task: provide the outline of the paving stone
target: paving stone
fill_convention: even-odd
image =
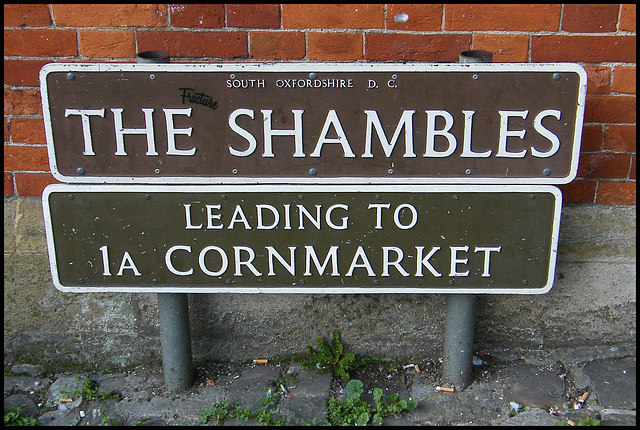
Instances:
[[[115,375],[103,375],[97,378],[98,386],[98,393],[103,392],[103,391],[109,394],[117,394],[123,397],[129,397],[134,395],[138,391],[140,387],[144,386],[142,379],[137,377],[129,377],[123,374],[117,374]]]
[[[559,373],[552,370],[548,370],[533,366],[514,366],[501,369],[498,375],[504,388],[504,397],[507,402],[513,401],[527,407],[546,409],[550,407],[560,408],[564,405],[565,382]]]
[[[126,419],[118,413],[115,408],[116,400],[108,400],[106,401],[98,401],[90,405],[84,412],[84,416],[79,425],[84,426],[100,426],[107,425],[111,426],[118,425],[123,425]]]
[[[32,376],[37,377],[44,374],[44,367],[39,365],[21,364],[23,365],[15,365],[11,367],[11,372],[17,374],[26,374]]]
[[[137,421],[133,424],[130,425],[143,426],[166,426],[167,424],[164,420],[157,418],[148,418],[146,419],[142,419]]]
[[[631,426],[635,427],[637,424],[635,411],[627,413],[607,413],[602,416],[600,426]]]
[[[13,393],[25,392],[31,394],[33,393],[38,394],[42,393],[44,390],[48,390],[52,382],[49,378],[38,379],[30,376],[8,376],[4,378],[4,395],[7,396]]]
[[[569,418],[577,424],[586,417],[601,419],[601,425],[635,425],[636,382],[635,357],[620,359],[570,363],[568,367],[531,365],[523,362],[499,364],[478,376],[467,389],[451,393],[435,391],[438,380],[431,377],[405,379],[406,389],[400,383],[392,386],[404,398],[412,396],[418,401],[417,409],[384,418],[383,426],[461,425],[501,425],[532,426],[566,423]],[[34,403],[36,417],[45,425],[67,426],[80,425],[102,425],[106,415],[106,424],[133,425],[183,426],[198,425],[202,411],[224,400],[255,411],[262,409],[260,402],[266,398],[266,390],[276,380],[285,385],[287,396],[280,396],[276,418],[283,418],[289,424],[317,424],[325,421],[333,381],[331,374],[318,375],[315,370],[301,369],[295,365],[289,366],[288,373],[296,373],[296,382],[283,372],[286,366],[270,365],[263,366],[241,366],[241,370],[217,376],[216,385],[209,385],[202,381],[191,389],[177,393],[167,391],[160,370],[149,369],[141,373],[102,375],[91,375],[91,379],[99,382],[98,390],[124,394],[120,400],[88,400],[82,403],[82,410],[76,406],[79,398],[70,403],[59,404],[60,397],[75,397],[71,393],[81,391],[84,377],[78,380],[76,375],[62,375],[40,380],[27,376],[5,378],[5,405],[19,403],[29,397],[37,401],[37,396],[29,395],[31,387],[49,386],[49,398],[59,409],[38,415],[39,411]],[[567,409],[564,404],[574,388],[587,388],[591,395],[580,410]],[[226,420],[225,426],[263,426],[262,422],[238,420]],[[511,400],[527,408],[513,417],[509,417]],[[570,369],[571,386],[563,387],[562,371]],[[372,401],[371,387],[365,385],[362,399]],[[547,410],[553,405],[558,415],[551,415]],[[373,385],[378,375],[366,379]],[[557,398],[564,389],[568,390],[562,398]]]
[[[71,410],[78,407],[82,401],[82,396],[74,393],[81,393],[83,383],[87,378],[81,375],[67,375],[58,377],[51,385],[49,389],[49,403],[57,407],[61,411]],[[60,399],[68,399],[71,398],[72,402],[60,402]]]
[[[242,372],[240,377],[233,381],[229,390],[227,398],[228,404],[240,403],[245,408],[252,411],[262,410],[261,401],[266,398],[267,389],[271,386],[273,381],[281,378],[280,368],[272,366],[257,366],[247,369]]]
[[[416,419],[428,425],[447,425],[451,423],[462,424],[473,424],[489,425],[497,419],[505,416],[507,412],[501,393],[489,384],[482,383],[470,387],[463,391],[452,393],[433,391],[427,394],[426,399],[418,402],[418,406],[411,413]]]
[[[41,425],[46,426],[76,426],[80,421],[82,419],[77,410],[57,410],[45,413],[37,418],[42,422]]]
[[[552,415],[545,410],[536,408],[531,410],[521,412],[501,423],[500,426],[554,426],[558,423],[563,422],[562,418]]]
[[[316,370],[306,369],[302,369],[296,366],[289,369],[288,374],[295,373],[297,385],[293,388],[289,389],[290,398],[287,396],[282,397],[280,401],[280,411],[288,423],[292,424],[305,423],[312,423],[321,424],[326,420],[327,408],[330,395],[330,391],[332,380],[332,375],[328,373],[319,375]]]
[[[9,395],[14,392],[23,391],[28,391],[33,389],[36,378],[28,376],[8,376],[4,378],[4,392],[5,396]]]
[[[583,368],[576,368],[572,370],[573,379],[575,388],[581,391],[586,391],[591,384],[591,380],[589,376],[585,372]]]
[[[16,394],[9,396],[4,399],[4,411],[16,408],[22,406],[26,406],[20,410],[20,414],[31,417],[35,417],[39,411],[38,407],[34,400],[25,394]]]
[[[623,409],[636,409],[636,361],[634,357],[613,361],[592,362],[586,365],[583,370],[589,376],[591,384],[591,389],[596,393],[597,401],[606,408]]]

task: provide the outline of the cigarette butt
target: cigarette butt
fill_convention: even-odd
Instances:
[[[567,420],[567,424],[570,426],[574,426],[576,424],[571,420]]]
[[[74,400],[70,398],[62,398],[58,400],[62,403],[66,403],[71,402]]]
[[[573,409],[577,409],[576,410],[581,408],[581,404],[579,402],[575,401],[572,405]]]
[[[253,360],[253,364],[267,364],[268,362],[268,360],[266,359],[255,359],[257,360]]]
[[[207,379],[207,385],[211,386],[215,386],[215,381],[214,381],[211,379]]]
[[[445,387],[437,386],[436,389],[436,391],[449,392],[451,393],[455,392],[455,388]]]
[[[580,403],[584,403],[587,399],[589,396],[589,392],[585,392],[580,396],[578,400]]]
[[[416,364],[414,367],[417,373],[421,372],[420,371],[420,369],[418,365]]]
[[[291,399],[294,397],[290,394],[286,394],[285,396],[287,399]]]

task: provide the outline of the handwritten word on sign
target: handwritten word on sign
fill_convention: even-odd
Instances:
[[[107,183],[403,183],[410,177],[413,183],[531,183],[557,184],[570,182],[576,175],[586,92],[586,74],[581,66],[570,64],[295,64],[258,64],[47,64],[41,71],[43,108],[52,172],[62,182]]]
[[[555,265],[561,196],[557,188],[549,186],[511,186],[508,191],[499,186],[319,186],[287,185],[275,193],[269,186],[207,186],[55,185],[46,188],[43,198],[54,285],[62,291],[194,292],[379,293],[546,293],[551,287]]]

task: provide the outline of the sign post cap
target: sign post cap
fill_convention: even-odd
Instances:
[[[137,54],[137,63],[169,63],[170,59],[170,56],[168,52],[160,50],[153,50],[141,52]]]

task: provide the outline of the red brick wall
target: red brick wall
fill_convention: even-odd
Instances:
[[[614,205],[636,205],[636,5],[559,4],[543,5],[506,4],[405,4],[284,4],[142,5],[4,4],[4,195],[39,196],[46,184],[55,182],[49,171],[39,92],[38,71],[45,63],[86,61],[133,62],[137,52],[156,49],[168,51],[175,61],[250,61],[273,60],[318,61],[398,61],[457,62],[460,51],[471,49],[489,50],[494,54],[494,62],[574,62],[582,64],[588,72],[589,81],[578,179],[561,187],[566,202]],[[405,13],[409,19],[398,19]]]

